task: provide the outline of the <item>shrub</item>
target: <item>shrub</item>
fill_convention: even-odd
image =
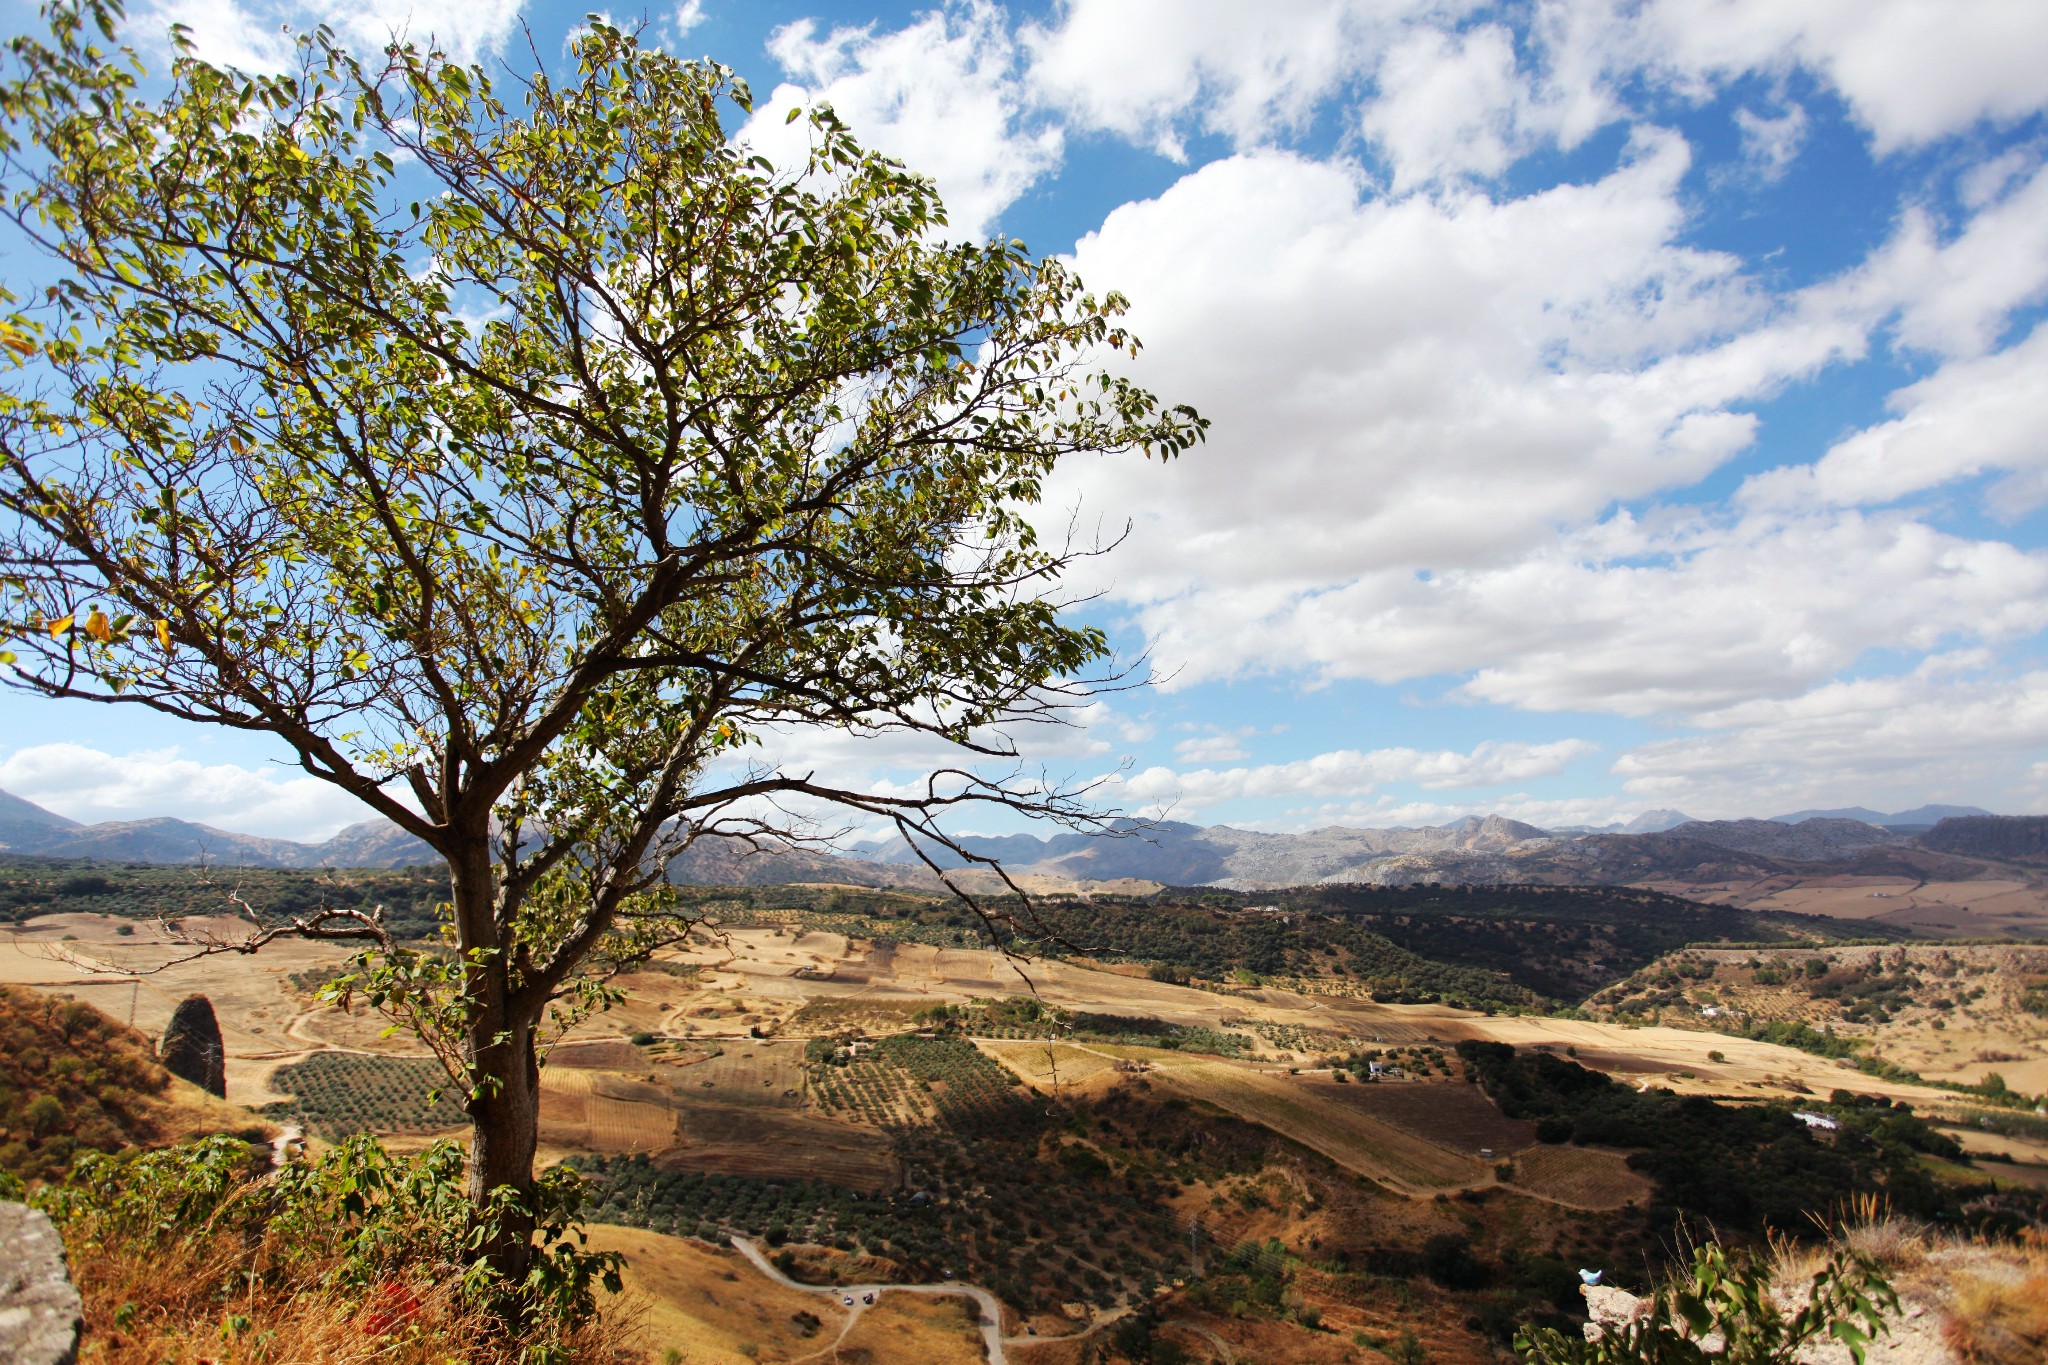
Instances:
[[[1699,1247],[1688,1275],[1653,1295],[1648,1311],[1627,1323],[1605,1328],[1598,1338],[1588,1342],[1547,1327],[1524,1329],[1514,1342],[1527,1365],[1672,1365],[1709,1359],[1697,1343],[1717,1332],[1725,1343],[1715,1359],[1742,1365],[1792,1365],[1809,1346],[1829,1339],[1843,1345],[1860,1365],[1868,1341],[1885,1330],[1885,1313],[1898,1311],[1898,1301],[1888,1282],[1867,1259],[1850,1250],[1837,1248],[1810,1282],[1804,1302],[1788,1313],[1793,1302],[1774,1293],[1767,1267],[1753,1257],[1728,1255],[1718,1244]]]
[[[582,1357],[606,1336],[595,1316],[595,1290],[618,1288],[618,1257],[580,1251],[573,1220],[582,1197],[574,1172],[548,1171],[530,1211],[501,1198],[481,1222],[470,1210],[461,1148],[444,1142],[412,1158],[389,1156],[373,1139],[352,1139],[314,1162],[297,1162],[272,1175],[260,1174],[261,1158],[240,1140],[218,1136],[190,1146],[115,1158],[86,1152],[64,1181],[32,1196],[62,1229],[86,1307],[88,1335],[107,1330],[121,1313],[145,1360],[214,1355],[185,1348],[195,1338],[219,1332],[221,1302],[234,1301],[241,1320],[233,1335],[268,1340],[266,1359],[354,1358],[365,1336],[405,1329],[384,1361],[519,1361],[539,1365]],[[501,1281],[471,1254],[502,1220],[538,1224],[534,1270],[520,1285]]]

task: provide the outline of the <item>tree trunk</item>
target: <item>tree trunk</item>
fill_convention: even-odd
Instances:
[[[495,878],[486,823],[458,842],[449,855],[457,943],[466,960],[463,988],[474,1087],[466,1106],[472,1122],[468,1193],[476,1215],[487,1216],[499,1205],[500,1191],[510,1190],[515,1207],[504,1210],[480,1252],[513,1286],[522,1283],[532,1263],[534,1162],[537,1145],[539,1082],[534,1043],[535,1020],[511,989],[508,945],[500,940]]]
[[[500,1017],[487,1026],[472,1025],[478,1087],[468,1106],[472,1121],[469,1192],[473,1207],[482,1215],[496,1203],[495,1192],[509,1188],[516,1196],[517,1210],[507,1210],[483,1250],[488,1261],[515,1286],[524,1280],[532,1260],[534,1165],[537,1143],[539,1084],[531,1021]]]

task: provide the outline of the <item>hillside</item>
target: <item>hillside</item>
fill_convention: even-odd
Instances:
[[[246,1111],[217,1100],[197,1087],[172,1077],[157,1061],[150,1041],[83,1002],[0,984],[0,1170],[19,1177],[56,1178],[80,1150],[110,1152],[161,1147],[218,1131],[235,1131],[253,1139],[268,1140],[271,1129]]]
[[[2048,1091],[2048,947],[1914,943],[1883,948],[1795,946],[1761,951],[1698,946],[1661,958],[1594,995],[1593,1006],[1604,1017],[1642,1020],[1754,1037],[1798,1038],[1814,1049],[1840,1042],[1839,1053],[1951,1085],[1982,1085],[1995,1073],[2000,1085],[2028,1093]]]

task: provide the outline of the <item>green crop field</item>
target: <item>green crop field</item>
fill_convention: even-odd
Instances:
[[[294,1098],[265,1106],[262,1113],[301,1124],[312,1134],[330,1142],[359,1133],[426,1133],[459,1126],[467,1121],[458,1097],[453,1094],[439,1064],[429,1059],[392,1058],[324,1051],[280,1068],[271,1081],[272,1089],[291,1094]]]

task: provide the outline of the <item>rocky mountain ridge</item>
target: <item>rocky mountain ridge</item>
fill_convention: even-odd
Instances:
[[[1175,822],[1120,822],[1103,834],[964,836],[969,853],[999,860],[1011,874],[1074,883],[1132,880],[1249,890],[1318,884],[1510,883],[1560,885],[1613,885],[1660,879],[1754,878],[1826,867],[1844,873],[1925,877],[1968,875],[1970,858],[2039,858],[2048,841],[2048,817],[1949,816],[1920,838],[1879,824],[1819,813],[1800,819],[1687,820],[1667,828],[1628,833],[1550,831],[1497,815],[1470,817],[1443,826],[1385,829],[1333,827],[1291,835]],[[425,845],[381,821],[353,825],[318,845],[243,835],[171,818],[84,825],[0,792],[0,853],[117,861],[281,867],[402,867],[434,861]],[[675,881],[703,885],[763,885],[809,882],[936,889],[939,883],[915,851],[899,839],[855,845],[844,856],[797,848],[756,850],[729,841],[703,840],[671,865]],[[946,849],[923,850],[940,867],[961,868],[967,861]]]

